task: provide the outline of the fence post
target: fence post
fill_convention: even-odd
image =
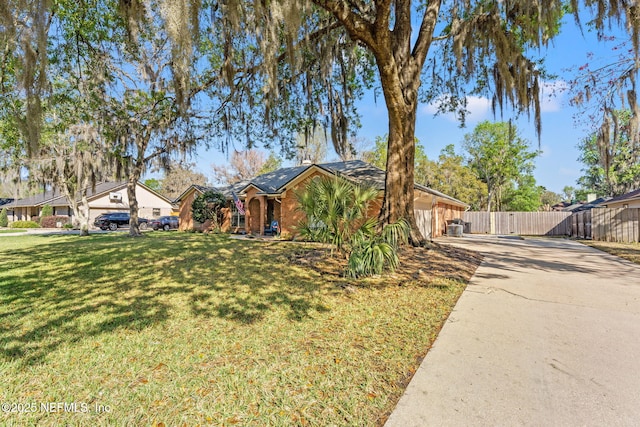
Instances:
[[[490,221],[490,233],[491,235],[495,235],[496,234],[495,229],[495,217],[496,213],[495,212],[491,212],[489,217]]]

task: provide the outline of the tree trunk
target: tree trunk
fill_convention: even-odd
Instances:
[[[138,168],[134,168],[135,170],[129,176],[127,184],[127,191],[130,207],[130,222],[129,237],[138,237],[142,236],[139,225],[138,214],[138,202],[136,196],[136,190],[137,182],[141,174],[138,170]]]
[[[75,218],[79,227],[81,237],[89,235],[89,221],[90,219],[88,201],[86,195],[87,188],[89,184],[86,180],[82,181],[79,183],[72,184],[65,180],[61,176],[62,184],[58,186],[62,191],[68,200],[72,210],[74,218]],[[80,191],[81,199],[80,203],[77,200],[78,192],[78,188],[83,189]]]
[[[381,73],[381,80],[389,117],[389,128],[385,188],[385,193],[379,218],[382,225],[390,224],[404,218],[410,226],[409,240],[413,246],[422,246],[426,244],[426,240],[419,229],[414,215],[415,124],[417,108],[417,100],[415,96],[409,96],[405,95],[398,76],[391,73],[388,69],[396,67],[379,66]]]
[[[86,193],[86,186],[82,193],[82,206],[78,209],[83,211],[82,217],[83,221],[80,224],[80,236],[83,237],[89,236],[90,217],[90,213],[88,201]]]

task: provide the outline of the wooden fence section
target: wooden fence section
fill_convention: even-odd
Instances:
[[[577,238],[619,242],[640,242],[640,208],[595,208],[575,213],[561,212],[464,212],[462,219],[466,222],[470,222],[470,233],[506,235],[513,234],[520,235],[557,236],[568,235]]]
[[[571,212],[465,212],[462,219],[466,222],[471,222],[471,233],[506,235],[514,234],[519,235],[559,236],[566,235],[570,235],[572,231]]]
[[[592,239],[592,210],[586,210],[574,213],[571,218],[572,226],[571,236],[576,238],[585,239]]]
[[[593,240],[620,242],[631,242],[636,243],[640,242],[640,208],[619,208],[615,209],[607,208],[595,208],[591,210],[591,227]]]

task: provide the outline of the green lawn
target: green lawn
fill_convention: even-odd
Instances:
[[[90,236],[21,236],[0,238],[0,402],[14,403],[14,410],[37,410],[29,413],[0,412],[0,425],[275,425],[379,425],[385,420],[466,284],[458,278],[441,279],[438,286],[385,284],[385,279],[354,282],[304,267],[291,261],[310,246],[293,243],[238,241],[225,236],[177,233],[149,233],[143,238],[132,239],[122,233]],[[76,411],[71,407],[53,412],[50,405],[57,402],[76,403]]]
[[[28,230],[24,229],[0,229],[0,234],[9,233],[14,233],[25,232]]]

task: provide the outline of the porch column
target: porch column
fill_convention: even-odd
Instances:
[[[266,196],[260,196],[259,200],[260,204],[260,210],[259,208],[260,216],[260,228],[259,235],[264,235],[265,224],[266,208]]]
[[[245,198],[244,206],[245,214],[245,233],[248,235],[252,234],[251,233],[251,222],[252,220],[250,210],[249,208],[252,198],[247,195]]]

